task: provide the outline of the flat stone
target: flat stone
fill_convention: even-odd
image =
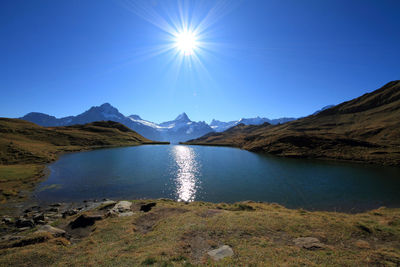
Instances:
[[[41,226],[37,232],[40,233],[49,233],[56,237],[63,236],[64,236],[66,232],[64,230],[54,227],[50,225],[43,225],[45,226]]]
[[[227,245],[224,245],[219,248],[214,250],[212,250],[207,253],[213,260],[217,261],[222,259],[226,257],[229,257],[234,255],[234,253],[231,247]]]
[[[119,201],[111,210],[112,212],[123,213],[121,212],[126,212],[131,210],[132,203],[128,201]]]
[[[362,240],[358,240],[355,242],[355,246],[362,249],[368,249],[370,248],[370,244],[366,241]]]
[[[312,237],[301,237],[299,238],[293,239],[294,244],[299,247],[311,250],[320,249],[325,247],[325,245],[320,242],[319,239]]]

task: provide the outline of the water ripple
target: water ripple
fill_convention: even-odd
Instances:
[[[199,174],[199,164],[196,158],[196,154],[194,151],[194,149],[188,146],[177,145],[172,148],[172,152],[173,156],[176,166],[174,182],[176,190],[178,201],[194,201],[197,193],[199,180],[198,178]]]

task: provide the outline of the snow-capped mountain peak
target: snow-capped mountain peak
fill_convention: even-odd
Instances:
[[[191,121],[185,112],[181,113],[183,114],[178,115],[174,121],[184,121],[189,122]]]

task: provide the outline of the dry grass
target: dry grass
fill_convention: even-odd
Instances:
[[[74,244],[69,244],[67,240],[54,239],[41,243],[18,248],[11,248],[0,250],[0,266],[43,266],[47,265],[62,266],[135,266],[139,265],[176,266],[206,265],[219,266],[371,266],[375,265],[388,266],[398,266],[400,262],[400,210],[383,208],[365,213],[355,215],[329,212],[310,212],[302,210],[290,210],[276,204],[255,203],[221,204],[198,202],[187,204],[177,202],[159,200],[156,207],[148,213],[139,212],[137,208],[132,217],[109,218],[96,222],[95,230],[87,237]],[[205,252],[224,244],[231,246],[235,253],[233,257],[214,263]],[[312,250],[296,247],[293,242],[294,238],[307,236],[316,237],[327,246],[323,249]],[[368,241],[369,247],[363,248],[357,245],[358,240]],[[134,207],[143,201],[134,201]],[[143,227],[151,225],[146,231],[142,231]],[[58,224],[66,225],[67,221]]]
[[[213,133],[185,143],[199,145],[230,145],[257,152],[265,152],[281,156],[292,157],[330,159],[392,165],[400,166],[400,81],[394,81],[373,92],[323,111],[319,114],[310,116],[280,125],[239,125],[221,133]]]

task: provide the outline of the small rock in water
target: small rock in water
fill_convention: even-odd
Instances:
[[[71,228],[72,229],[79,228],[83,228],[89,226],[94,225],[95,221],[103,219],[102,218],[102,216],[98,215],[87,215],[83,214],[73,221],[69,223],[69,225]]]
[[[56,237],[63,236],[64,236],[66,232],[64,230],[54,227],[53,227],[49,225],[45,225],[41,227],[40,228],[37,232],[40,233],[49,233]]]
[[[229,257],[234,255],[234,253],[231,247],[227,245],[223,245],[223,246],[217,249],[213,250],[212,250],[207,253],[212,259],[217,261],[226,257]]]
[[[317,238],[311,237],[301,237],[299,238],[293,239],[294,244],[299,247],[311,250],[324,248],[326,246],[320,242]]]
[[[154,202],[150,202],[152,203],[145,204],[141,206],[140,211],[147,212],[151,210],[152,208],[152,207],[156,206],[156,203]]]

